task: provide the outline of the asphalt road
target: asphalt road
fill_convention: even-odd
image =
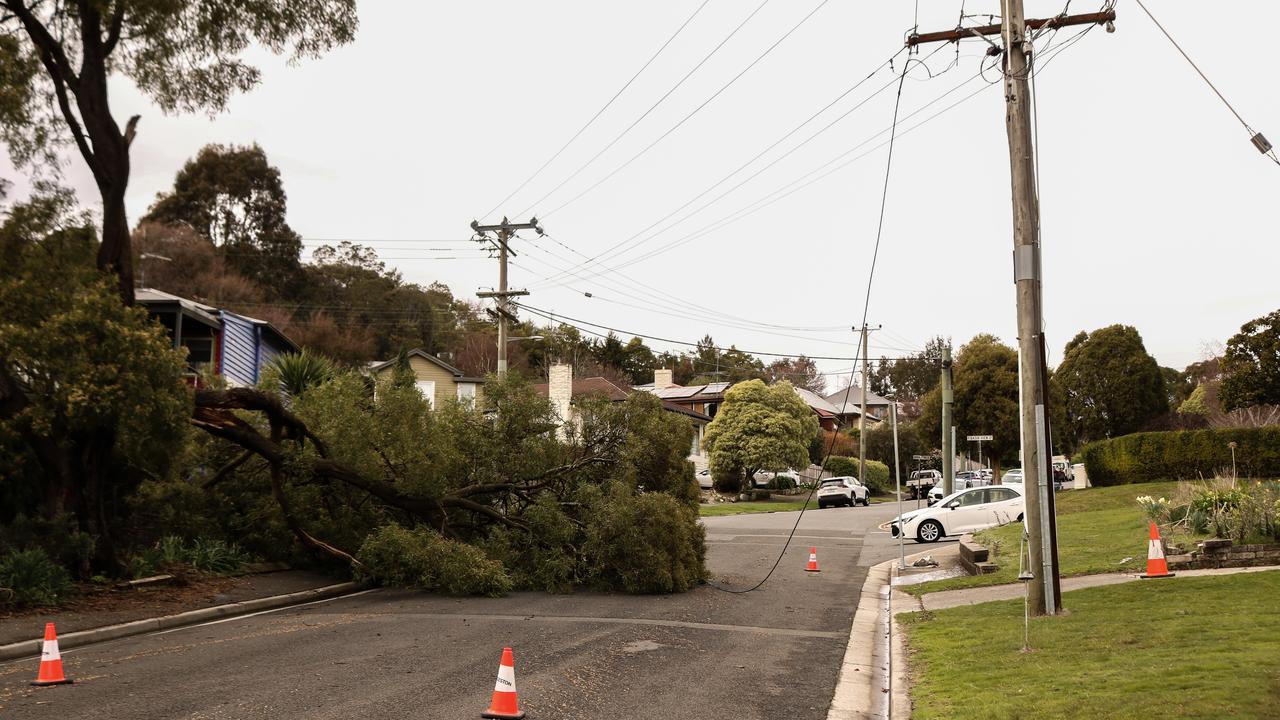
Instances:
[[[0,718],[214,718],[326,719],[472,718],[487,707],[503,646],[513,646],[521,705],[530,718],[768,718],[825,719],[866,567],[897,555],[897,544],[874,527],[897,513],[894,506],[807,511],[774,576],[756,591],[736,595],[707,586],[676,596],[517,593],[500,599],[451,598],[393,590],[378,590],[325,602],[69,650],[62,658],[74,685],[32,689],[36,660],[0,664]],[[777,558],[796,512],[707,518],[709,561],[714,586],[738,590],[757,584]],[[821,573],[803,572],[810,545],[817,548]]]

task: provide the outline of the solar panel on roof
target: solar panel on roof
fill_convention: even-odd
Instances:
[[[679,398],[686,398],[691,397],[699,393],[702,387],[671,387],[659,391],[659,397],[664,399]]]
[[[728,382],[717,382],[706,385],[704,391],[705,393],[710,394],[721,393],[732,384]]]

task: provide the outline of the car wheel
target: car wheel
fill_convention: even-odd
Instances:
[[[1024,515],[1020,513],[1016,520],[1016,522],[1022,522],[1024,519]]]
[[[943,536],[943,528],[936,520],[926,520],[920,526],[918,530],[918,541],[924,543],[931,543],[940,540]]]
[[[869,501],[869,496],[862,498],[862,503],[864,507],[865,507],[869,506],[870,502]]]

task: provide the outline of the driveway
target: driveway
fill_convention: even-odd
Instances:
[[[75,685],[33,689],[34,659],[0,664],[0,716],[7,718],[265,718],[476,718],[487,706],[503,645],[513,646],[521,705],[530,718],[788,718],[825,719],[866,568],[897,553],[897,544],[875,527],[897,512],[894,506],[808,511],[771,579],[754,592],[734,593],[758,584],[775,562],[798,513],[730,516],[706,519],[712,584],[675,596],[516,593],[504,598],[452,598],[395,590],[377,590],[330,601],[70,650],[63,657]],[[810,546],[817,548],[821,573],[803,572]]]

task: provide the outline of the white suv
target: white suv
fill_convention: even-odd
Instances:
[[[818,507],[822,509],[828,506],[846,505],[851,507],[856,504],[869,505],[869,489],[855,478],[850,476],[841,476],[822,480],[817,491]]]

